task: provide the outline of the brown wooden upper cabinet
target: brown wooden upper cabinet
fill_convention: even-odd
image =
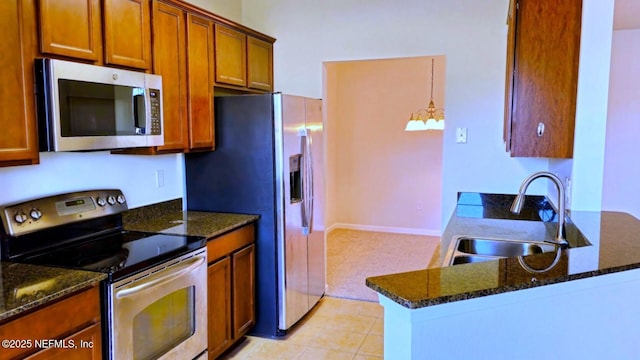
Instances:
[[[220,86],[231,85],[231,88],[248,90],[273,91],[273,43],[264,41],[222,24],[216,23],[215,30],[216,84]]]
[[[274,39],[200,9],[185,1],[177,0],[31,0],[27,4],[36,3],[40,31],[39,54],[36,48],[36,10],[31,11],[34,44],[32,53],[20,60],[20,43],[6,42],[1,47],[16,56],[1,59],[12,62],[15,72],[11,76],[31,77],[32,71],[22,72],[16,66],[31,67],[35,55],[71,58],[100,65],[112,65],[150,71],[163,77],[163,99],[164,145],[156,147],[116,150],[119,154],[149,154],[215,150],[214,86],[224,86],[238,92],[256,92],[273,91],[273,43]],[[31,103],[26,105],[15,102],[2,108],[16,115],[18,107],[24,110],[26,122],[16,121],[10,140],[0,137],[0,162],[5,158],[38,158],[32,97],[24,95],[24,100]],[[33,94],[31,78],[24,82],[4,81],[5,84],[13,84],[20,89],[8,85],[1,89],[2,94]],[[27,36],[28,31],[21,31],[19,36]],[[8,151],[2,152],[6,142]],[[7,71],[0,76],[10,76]],[[18,34],[10,39],[19,39]],[[7,95],[7,101],[14,99]]]
[[[90,61],[99,64],[108,64],[146,70],[151,68],[151,44],[150,9],[149,0],[111,0],[107,1],[93,0],[39,0],[40,42],[40,50],[42,54],[56,55]]]
[[[246,70],[246,35],[240,32],[220,24],[215,24],[215,34],[216,82],[220,83],[245,87],[247,83]]]
[[[573,151],[581,25],[582,0],[561,1],[549,0],[511,0],[508,19],[508,37],[506,79],[504,139],[507,149],[512,157],[532,157],[569,158],[573,156]]]
[[[189,97],[188,103],[189,125],[189,150],[213,150],[215,146],[214,105],[213,101],[214,71],[215,64],[213,47],[214,25],[209,19],[189,13],[187,23],[187,61]]]
[[[213,109],[214,64],[214,28],[212,20],[205,15],[192,11],[183,3],[172,0],[152,0],[153,53],[153,72],[163,77],[163,101],[164,145],[152,148],[138,149],[127,149],[116,153],[133,154],[151,154],[215,150],[215,125]]]
[[[180,152],[188,150],[189,135],[187,107],[187,89],[186,12],[180,8],[168,3],[153,1],[153,36],[154,40],[153,53],[153,69],[154,73],[162,76],[163,82],[163,95],[164,145],[156,148],[158,152]]]
[[[59,55],[98,62],[102,57],[102,33],[100,0],[39,0],[40,42],[40,49],[42,53]]]
[[[1,126],[0,137],[0,166],[37,164],[39,160],[35,112],[33,66],[33,60],[37,42],[36,35],[35,10],[32,2],[24,1],[0,1],[0,28],[2,28],[3,40],[0,44],[0,85],[0,122]]]
[[[247,39],[247,66],[248,80],[247,85],[249,88],[268,91],[272,91],[273,87],[273,44],[268,42],[257,39],[249,36]]]
[[[105,63],[124,66],[141,69],[151,69],[151,61],[150,10],[149,0],[111,0],[103,2],[104,6],[104,31]]]

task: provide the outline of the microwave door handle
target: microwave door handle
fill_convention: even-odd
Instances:
[[[134,125],[136,134],[144,134],[146,125],[146,115],[145,96],[140,94],[133,96],[133,107]]]
[[[185,264],[175,265],[164,270],[157,275],[165,273],[167,274],[165,275],[149,281],[144,282],[139,285],[129,288],[117,291],[114,296],[119,299],[133,295],[151,287],[163,284],[185,274],[190,272],[205,262],[205,257],[198,257]]]

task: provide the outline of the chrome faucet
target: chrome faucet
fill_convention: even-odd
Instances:
[[[514,200],[510,209],[512,213],[519,214],[522,209],[524,204],[525,194],[526,191],[531,182],[536,179],[542,177],[546,177],[556,184],[558,192],[558,221],[557,232],[554,240],[555,240],[556,245],[564,246],[569,245],[564,236],[565,216],[565,189],[562,180],[556,175],[550,172],[545,171],[541,171],[532,174],[525,178],[520,187],[518,194]]]

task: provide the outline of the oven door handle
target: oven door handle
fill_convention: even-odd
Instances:
[[[165,283],[190,272],[204,263],[206,259],[203,257],[199,257],[197,258],[185,263],[172,266],[163,270],[159,273],[155,274],[153,280],[146,281],[136,286],[117,291],[115,294],[115,298],[122,298],[134,295],[148,288]]]

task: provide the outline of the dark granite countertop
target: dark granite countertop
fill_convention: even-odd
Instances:
[[[576,238],[586,238],[590,245],[572,243],[570,248],[561,250],[558,263],[548,271],[538,274],[529,273],[520,265],[517,258],[505,258],[491,261],[421,269],[415,271],[367,278],[366,285],[406,308],[413,309],[569,281],[633,269],[640,268],[640,220],[626,213],[606,212],[570,211],[567,237],[570,243]],[[534,199],[528,205],[528,215],[518,218],[509,217],[503,207],[508,206],[513,195],[478,194],[488,196],[474,204],[469,204],[469,199],[481,199],[471,193],[461,193],[457,206],[443,234],[440,251],[436,256],[435,263],[441,264],[448,254],[450,241],[457,235],[480,236],[507,239],[540,240],[553,238],[557,223],[555,211],[547,206],[548,202]],[[527,264],[535,269],[544,269],[554,262],[555,252],[523,257]],[[504,198],[494,202],[500,195]]]
[[[40,306],[77,291],[94,285],[106,278],[105,274],[95,272],[22,264],[3,261],[0,265],[0,321],[6,320],[23,312]]]
[[[145,220],[132,223],[125,223],[125,229],[130,230],[173,234],[203,236],[209,239],[213,238],[255,221],[260,217],[256,215],[192,211],[175,211]]]

